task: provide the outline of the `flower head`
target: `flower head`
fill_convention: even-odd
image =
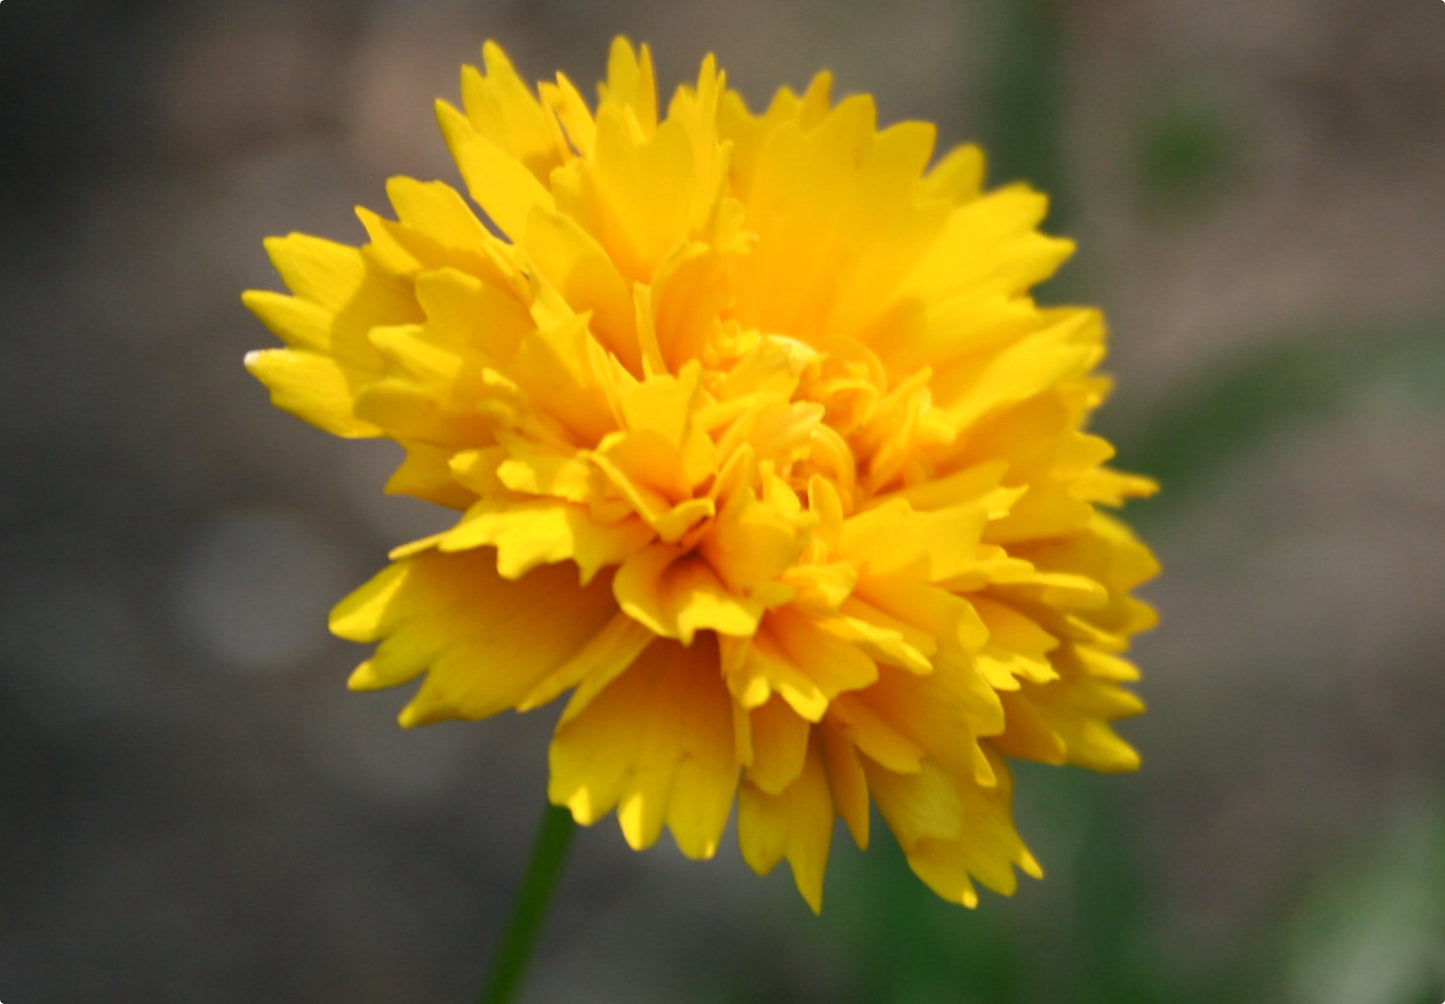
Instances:
[[[495,44],[462,77],[463,110],[438,102],[439,121],[472,202],[444,183],[395,178],[387,185],[395,219],[359,209],[369,242],[358,248],[297,234],[267,242],[291,295],[250,291],[245,302],[286,344],[246,359],[277,405],[337,435],[392,438],[407,452],[387,488],[459,510],[451,529],[394,550],[391,564],[334,609],[332,630],[378,648],[350,679],[361,690],[425,679],[400,717],[404,726],[534,708],[570,693],[551,744],[549,797],[587,825],[615,811],[628,844],[644,849],[667,827],[685,855],[711,857],[735,803],[742,857],[760,873],[787,858],[802,896],[817,910],[835,817],[865,846],[875,804],[921,878],[947,900],[976,904],[975,882],[1008,894],[1018,869],[1041,873],[1011,823],[1009,758],[1128,771],[1138,757],[1109,724],[1143,707],[1122,685],[1138,675],[1121,653],[1154,616],[1129,591],[1157,570],[1149,551],[1104,510],[1153,486],[1103,466],[1113,450],[1083,427],[1108,387],[1093,370],[1104,354],[1104,322],[1092,308],[1039,308],[1028,295],[1073,249],[1037,231],[1046,199],[1020,185],[984,192],[982,153],[966,145],[933,162],[934,127],[913,121],[878,130],[869,96],[832,101],[827,73],[754,115],[709,58],[660,114],[649,51],[617,40],[595,110],[564,75],[531,91]]]

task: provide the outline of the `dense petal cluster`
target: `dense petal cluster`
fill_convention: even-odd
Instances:
[[[369,242],[358,248],[295,234],[266,245],[291,294],[249,291],[245,302],[286,344],[246,360],[280,407],[340,436],[390,437],[407,451],[388,488],[461,511],[451,529],[395,550],[390,566],[335,608],[333,631],[378,648],[350,679],[356,689],[388,687],[426,676],[400,718],[407,725],[532,709],[570,692],[550,749],[550,798],[587,825],[614,811],[629,845],[645,848],[667,827],[687,856],[711,857],[735,804],[742,856],[761,873],[787,858],[805,900],[817,910],[836,817],[865,845],[875,805],[920,877],[943,897],[973,906],[976,882],[1007,894],[1019,870],[1040,874],[1011,822],[1009,757],[1127,771],[1138,757],[1109,724],[1142,708],[1122,685],[1138,675],[1121,653],[1154,615],[1129,592],[1157,570],[1149,551],[1102,508],[1150,491],[1149,481],[1107,469],[1111,446],[1083,429],[1108,388],[1093,371],[1104,353],[1105,325],[1094,309],[1036,306],[1028,292],[1071,252],[1070,242],[1038,233],[1046,199],[1020,185],[984,192],[982,153],[968,145],[933,161],[934,128],[914,121],[879,130],[869,96],[832,101],[827,73],[754,115],[709,58],[660,115],[649,51],[618,40],[594,110],[565,76],[529,89],[494,44],[462,76],[463,110],[439,102],[438,117],[472,203],[446,184],[394,178],[387,187],[395,219],[359,209]]]

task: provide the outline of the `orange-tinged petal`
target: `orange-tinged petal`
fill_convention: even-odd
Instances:
[[[730,683],[739,691],[745,706],[755,706],[772,693],[779,693],[803,718],[817,722],[836,695],[867,686],[877,679],[878,667],[873,659],[806,614],[785,605],[767,612],[743,663]]]
[[[698,631],[708,629],[724,635],[746,637],[755,633],[763,608],[759,602],[740,597],[728,591],[705,561],[682,553],[670,545],[656,544],[634,555],[622,564],[614,581],[614,590],[618,604],[623,611],[662,637],[677,638],[689,646]]]

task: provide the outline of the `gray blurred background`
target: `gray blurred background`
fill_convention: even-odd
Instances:
[[[537,2],[8,0],[0,8],[0,959],[4,1002],[458,1002],[474,994],[541,809],[551,711],[402,733],[393,722],[406,694],[348,695],[343,680],[363,651],[328,638],[326,608],[382,564],[387,547],[436,527],[447,515],[379,491],[396,456],[386,444],[339,442],[272,409],[240,359],[272,338],[239,304],[242,288],[276,286],[260,240],[295,229],[358,243],[355,203],[382,209],[388,175],[458,180],[431,118],[434,97],[457,98],[457,69],[495,37],[531,80],[563,68],[590,96],[614,32],[652,43],[665,91],[691,76],[710,49],[754,105],[830,66],[840,92],[874,92],[883,122],[918,116],[939,123],[941,146],[981,138],[993,153],[992,182],[1026,178],[1057,194],[1048,229],[1079,238],[1080,255],[1041,296],[1101,303],[1111,319],[1118,392],[1099,424],[1121,447],[1121,464],[1160,476],[1166,490],[1131,517],[1160,552],[1166,573],[1148,592],[1165,619],[1137,648],[1150,713],[1123,729],[1144,751],[1145,770],[1126,779],[1022,769],[1017,814],[1049,877],[971,913],[933,900],[882,834],[864,855],[839,831],[821,920],[804,908],[785,869],[756,880],[728,842],[714,863],[685,862],[669,842],[634,856],[609,821],[579,835],[527,999],[535,1002],[1256,1002],[1434,1004],[1445,998],[1445,8],[1438,0],[977,2]]]

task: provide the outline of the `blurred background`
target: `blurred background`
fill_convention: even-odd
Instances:
[[[685,862],[667,839],[643,856],[627,851],[611,820],[579,835],[527,996],[529,1002],[1298,1002],[1302,1004],[1436,1004],[1445,998],[1445,133],[1445,6],[1431,0],[1164,0],[847,2],[258,0],[249,3],[10,0],[0,5],[0,874],[0,996],[7,1002],[457,1002],[474,994],[540,814],[551,711],[403,733],[393,723],[405,694],[348,695],[343,680],[363,651],[327,637],[326,608],[382,564],[387,547],[440,525],[447,515],[379,491],[396,457],[385,444],[339,442],[271,408],[240,359],[272,338],[239,304],[241,289],[276,286],[260,240],[293,229],[358,243],[354,204],[383,208],[388,175],[458,180],[431,117],[434,97],[457,98],[457,68],[495,37],[531,80],[563,69],[590,93],[615,32],[652,43],[665,91],[690,77],[710,49],[753,105],[829,66],[841,92],[875,93],[883,122],[919,117],[939,123],[941,146],[982,139],[996,184],[1023,177],[1055,194],[1049,230],[1078,237],[1081,252],[1040,297],[1101,303],[1111,319],[1118,392],[1099,420],[1127,466],[1160,477],[1164,493],[1131,513],[1167,570],[1148,591],[1165,619],[1137,648],[1150,713],[1123,728],[1144,752],[1145,770],[1125,778],[1021,768],[1016,812],[1049,877],[970,912],[934,900],[881,832],[865,855],[839,831],[821,920],[796,897],[786,868],[756,880],[729,842],[712,864]]]

